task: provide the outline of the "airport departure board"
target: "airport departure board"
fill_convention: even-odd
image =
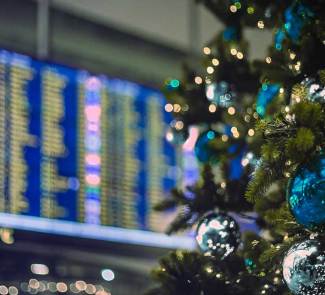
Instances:
[[[164,97],[157,91],[131,82],[98,75],[92,75],[85,71],[36,60],[27,56],[0,49],[0,212],[9,220],[11,216],[31,217],[33,222],[38,219],[64,221],[84,224],[153,231],[161,231],[166,223],[158,213],[153,212],[152,207],[175,186],[176,153],[172,146],[165,140],[164,131],[170,115],[164,111]]]

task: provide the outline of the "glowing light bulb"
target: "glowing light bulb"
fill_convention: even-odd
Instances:
[[[201,83],[202,85],[203,80],[200,76],[196,76],[194,80],[196,84],[200,85]]]
[[[208,47],[204,47],[203,50],[204,54],[208,55],[211,54],[211,49]]]

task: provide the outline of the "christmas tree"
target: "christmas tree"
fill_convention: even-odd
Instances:
[[[200,0],[225,25],[225,29],[221,32],[203,49],[204,55],[201,71],[184,67],[184,76],[182,80],[170,79],[165,82],[164,93],[169,101],[165,109],[174,115],[167,138],[178,146],[184,143],[192,126],[197,126],[200,133],[195,144],[195,154],[202,167],[201,179],[193,185],[175,188],[155,209],[162,211],[176,207],[178,214],[166,231],[170,234],[194,228],[199,251],[175,251],[160,260],[160,266],[152,272],[157,285],[147,294],[185,294],[193,295],[218,294],[325,294],[325,104],[325,6],[322,0],[274,1]],[[260,29],[273,29],[274,35],[265,60],[248,62],[249,44],[245,39],[244,27],[256,27]],[[259,232],[239,232],[238,218],[253,219],[259,228]]]

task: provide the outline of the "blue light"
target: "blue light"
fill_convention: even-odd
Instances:
[[[207,138],[212,140],[213,139],[215,138],[215,132],[210,130],[207,134]]]
[[[180,81],[176,79],[174,79],[169,82],[171,83],[169,83],[172,88],[178,88],[180,85]]]
[[[277,84],[266,84],[264,83],[261,88],[259,92],[257,97],[256,108],[257,113],[262,117],[264,117],[266,112],[266,109],[269,103],[275,98],[278,93],[281,87]]]

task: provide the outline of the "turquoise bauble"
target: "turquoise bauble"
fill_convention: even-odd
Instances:
[[[325,155],[323,154],[313,159],[308,165],[304,165],[298,168],[297,172],[294,178],[290,181],[287,194],[289,206],[293,215],[298,223],[311,230],[325,230]]]
[[[197,158],[199,161],[204,163],[211,162],[216,162],[219,160],[216,156],[216,152],[211,145],[212,141],[216,139],[216,138],[221,135],[217,132],[213,130],[210,130],[203,132],[198,138],[195,145],[195,154]]]

